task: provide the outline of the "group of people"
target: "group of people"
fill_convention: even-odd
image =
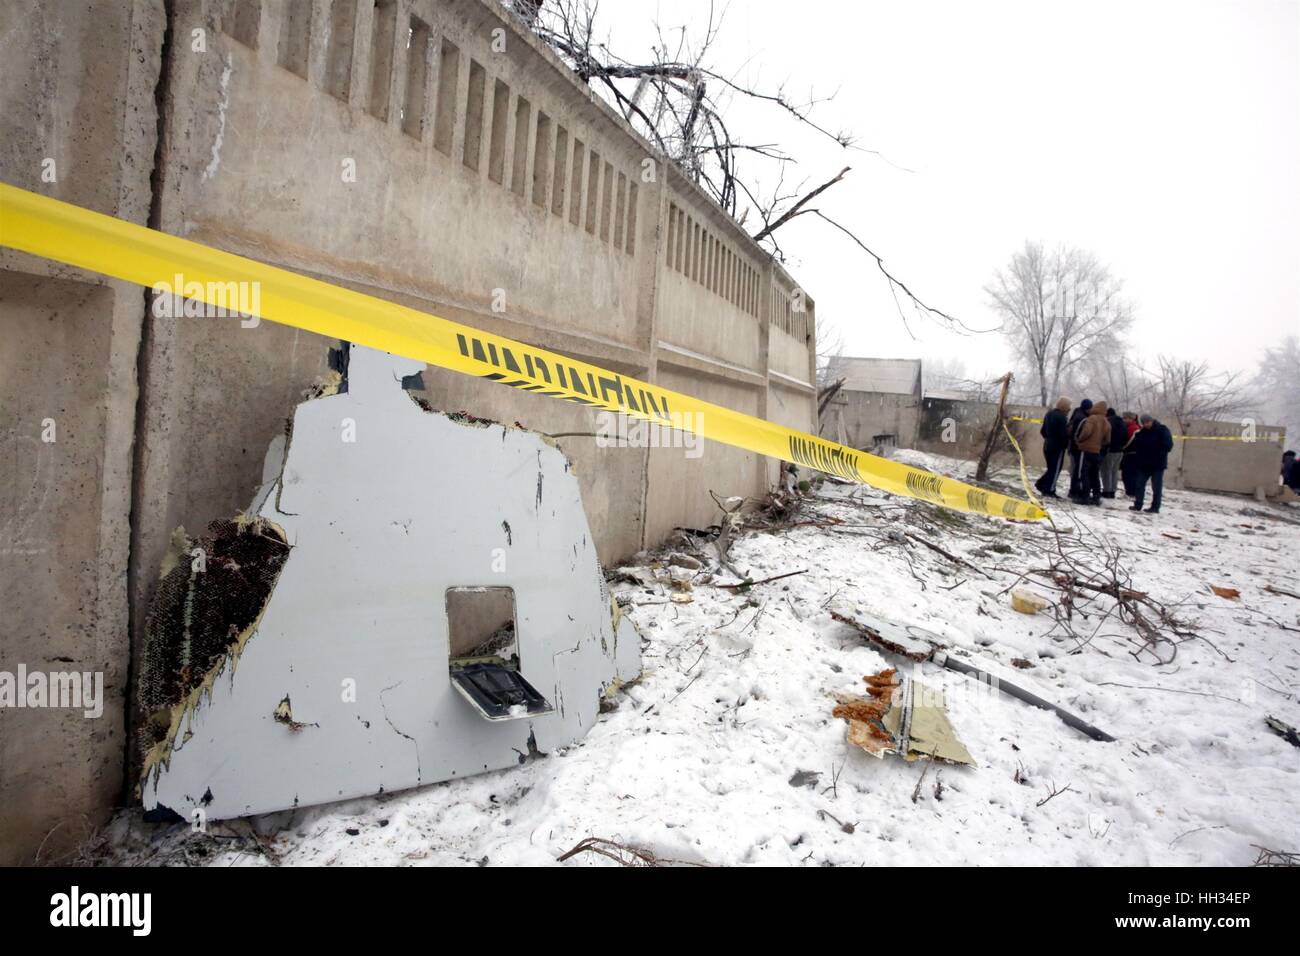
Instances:
[[[1045,416],[1041,428],[1047,469],[1035,484],[1040,493],[1047,497],[1057,498],[1056,485],[1068,455],[1070,470],[1068,498],[1079,504],[1100,506],[1102,498],[1115,499],[1121,483],[1125,495],[1134,500],[1129,510],[1142,512],[1148,483],[1151,488],[1151,502],[1146,512],[1158,514],[1162,502],[1163,480],[1173,442],[1170,430],[1151,415],[1126,412],[1121,416],[1104,401],[1093,402],[1085,398],[1072,411],[1070,399],[1062,397]]]

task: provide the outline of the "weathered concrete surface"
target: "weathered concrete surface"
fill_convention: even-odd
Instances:
[[[649,541],[662,541],[676,526],[702,528],[718,522],[720,515],[709,491],[721,494],[757,494],[764,486],[765,476],[758,456],[708,439],[708,420],[704,424],[705,439],[697,457],[687,457],[683,448],[657,448],[649,450],[649,477],[647,493],[647,536]],[[701,379],[675,366],[660,363],[656,382],[670,389],[689,392],[700,399],[750,414],[759,414],[759,390],[720,379]]]
[[[119,800],[122,784],[124,694],[128,682],[127,573],[136,379],[143,297],[140,288],[12,252],[0,251],[0,587],[0,670],[102,672],[105,698],[101,717],[87,719],[79,709],[0,709],[0,865],[57,859]],[[16,0],[0,5],[0,180],[142,224],[148,215],[156,123],[154,100],[164,25],[161,2],[99,2],[60,4]]]
[[[1254,495],[1260,488],[1267,494],[1277,494],[1285,430],[1277,426],[1257,426],[1253,434],[1248,436],[1241,423],[1196,421],[1188,424],[1186,432],[1193,436],[1213,436],[1231,439],[1251,437],[1253,441],[1193,439],[1176,443],[1175,453],[1171,457],[1171,476],[1178,487],[1207,491],[1220,491]],[[1167,422],[1173,431],[1182,431],[1177,424]]]
[[[971,460],[979,459],[996,415],[996,403],[926,397],[921,402],[915,447],[928,452]],[[1043,467],[1042,441],[1037,424],[1023,421],[1007,423],[1020,446],[1028,471]],[[1008,403],[1004,410],[1008,418],[1042,418],[1043,408]],[[993,459],[995,466],[1018,465],[1018,458],[1003,438]]]

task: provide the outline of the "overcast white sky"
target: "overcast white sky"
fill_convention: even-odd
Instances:
[[[827,194],[820,207],[852,227],[921,297],[977,327],[996,326],[982,288],[1025,238],[1071,242],[1094,252],[1124,279],[1138,313],[1128,352],[1145,363],[1162,353],[1212,362],[1217,368],[1252,371],[1263,348],[1300,329],[1300,2],[1296,0],[1074,2],[986,0],[836,3],[829,0],[731,0],[712,64],[770,89],[785,82],[791,94],[837,93],[814,114],[822,126],[850,129],[889,159],[838,149],[736,99],[727,114],[748,138],[782,142],[802,160],[802,171],[814,185],[850,164],[851,175]],[[1001,335],[957,337],[911,321],[917,342],[905,332],[884,279],[864,255],[824,224],[808,216],[781,231],[791,271],[815,299],[823,337],[831,326],[843,335],[846,355],[964,358],[969,373],[1004,372],[1008,359]],[[703,23],[709,10],[703,0],[608,1],[600,8],[616,49],[628,57],[651,41],[650,24]]]

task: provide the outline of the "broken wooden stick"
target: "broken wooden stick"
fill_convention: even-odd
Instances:
[[[807,569],[800,570],[786,573],[770,577],[756,581],[751,580],[747,578],[743,581],[736,583],[715,585],[719,588],[724,589],[738,589],[747,590],[752,587],[762,584],[769,583],[789,577],[807,573]]]
[[[704,866],[704,864],[669,858],[661,858],[648,849],[593,836],[583,839],[571,849],[557,858],[557,862],[564,862],[580,853],[589,852],[604,856],[625,867],[655,867],[671,865]]]
[[[1037,802],[1035,807],[1041,807],[1055,797],[1067,792],[1074,792],[1071,786],[1067,784],[1064,788],[1056,789],[1054,783],[1045,788],[1049,791],[1047,796]]]
[[[967,568],[987,578],[989,577],[987,572],[968,561],[950,552],[921,536],[911,532],[905,532],[906,537],[923,545],[941,555],[954,563]]]
[[[918,802],[922,785],[929,768],[934,763],[935,751],[933,748],[923,768],[921,774],[918,779],[914,790],[911,799],[914,804]]]
[[[995,449],[1005,414],[1005,407],[1009,386],[1013,378],[1012,373],[1008,372],[998,380],[1001,384],[1000,393],[993,424],[988,433],[977,466],[976,481],[986,481],[990,460]]]

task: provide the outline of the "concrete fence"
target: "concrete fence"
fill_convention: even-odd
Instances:
[[[10,38],[0,67],[0,180],[519,339],[788,425],[814,429],[815,307],[812,298],[698,188],[658,155],[536,39],[489,0],[11,0],[0,7],[0,35]],[[104,715],[90,721],[74,710],[0,708],[0,864],[55,857],[131,791],[124,765],[130,664],[160,560],[175,526],[196,531],[247,506],[261,475],[263,453],[305,388],[327,372],[328,340],[266,322],[248,328],[237,318],[162,318],[141,288],[0,249],[0,599],[0,670],[93,671],[105,675]],[[663,539],[674,527],[709,525],[717,516],[708,492],[754,495],[775,481],[777,462],[708,441],[700,458],[676,448],[599,448],[590,436],[559,440],[574,462],[601,559],[609,563]],[[431,368],[422,376],[431,405],[524,425],[551,434],[596,432],[593,411]],[[450,461],[473,496],[475,463]]]

